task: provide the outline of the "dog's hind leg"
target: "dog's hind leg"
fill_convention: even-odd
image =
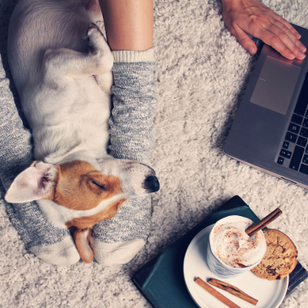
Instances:
[[[64,48],[50,49],[45,52],[44,59],[43,74],[46,79],[58,80],[64,76],[71,76],[88,75],[90,76],[101,75],[109,73],[113,65],[113,57],[104,37],[98,27],[93,23],[88,29],[87,33],[88,47],[88,52],[79,52],[69,49]]]

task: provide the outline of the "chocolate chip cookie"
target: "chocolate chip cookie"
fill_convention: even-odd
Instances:
[[[296,247],[289,237],[280,231],[272,229],[263,230],[267,245],[267,249],[265,254],[261,262],[255,267],[251,271],[256,275],[261,278],[269,280],[276,280],[283,279],[293,271],[296,266],[297,262],[297,251]]]

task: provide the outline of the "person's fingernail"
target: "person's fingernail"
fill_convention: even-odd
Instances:
[[[299,48],[301,51],[301,52],[305,53],[307,49],[302,43],[301,45],[300,43]]]
[[[304,53],[300,52],[298,52],[298,57],[297,58],[301,59],[301,60],[305,58],[306,56]]]
[[[295,57],[295,55],[291,53],[289,55],[289,59],[294,59]]]
[[[301,36],[297,31],[296,36],[299,40],[301,37]]]
[[[252,46],[248,48],[248,51],[250,55],[254,55],[257,51],[256,48],[255,48]]]

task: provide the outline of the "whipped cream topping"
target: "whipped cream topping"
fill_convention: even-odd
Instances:
[[[234,268],[247,267],[258,263],[262,258],[266,250],[266,244],[262,230],[252,236],[248,236],[245,231],[253,222],[249,220],[246,221],[240,221],[228,222],[221,224],[217,224],[212,231],[211,240],[211,249],[215,256],[225,264]]]

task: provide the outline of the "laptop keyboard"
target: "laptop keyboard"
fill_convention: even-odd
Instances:
[[[277,161],[278,164],[300,172],[304,174],[308,175],[308,107],[308,73],[307,73],[294,113],[292,117],[281,149]]]

